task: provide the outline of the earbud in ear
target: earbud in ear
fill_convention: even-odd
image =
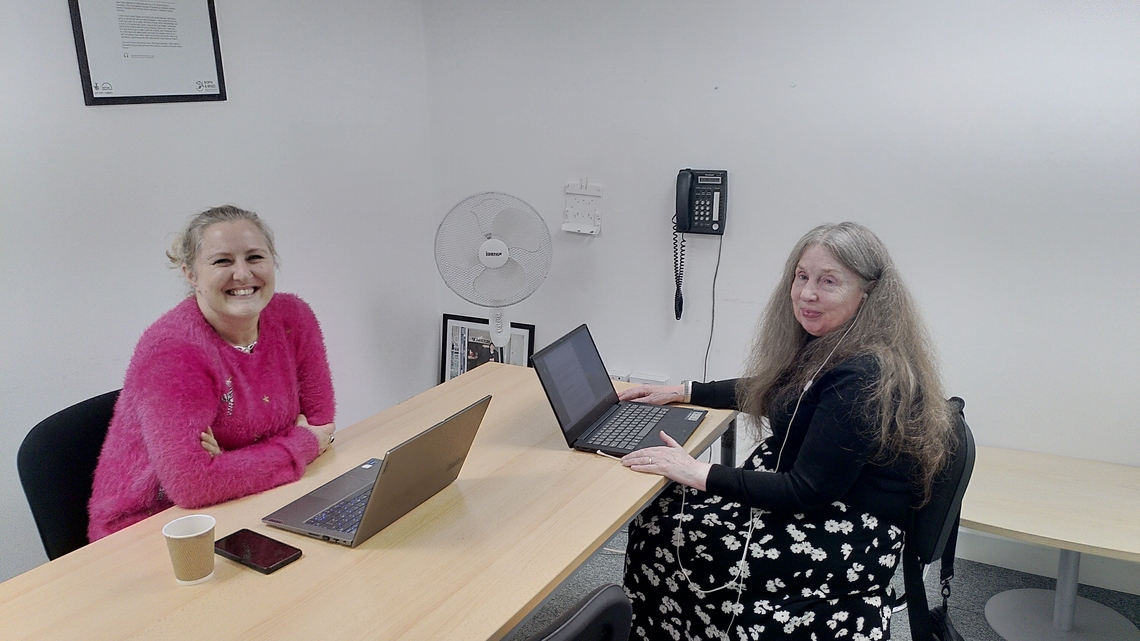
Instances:
[[[864,300],[866,300],[868,297],[868,293],[863,293],[862,298]]]

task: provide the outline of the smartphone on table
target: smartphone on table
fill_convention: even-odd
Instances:
[[[247,566],[265,574],[269,574],[299,558],[303,554],[300,549],[248,529],[242,529],[215,541],[215,553]]]

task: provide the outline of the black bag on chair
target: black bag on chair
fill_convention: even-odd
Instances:
[[[972,473],[976,453],[973,436],[964,418],[964,400],[954,397],[949,400],[958,441],[946,468],[933,485],[930,502],[914,512],[907,532],[903,553],[905,595],[900,601],[905,599],[913,641],[963,641],[962,637],[954,628],[948,612],[948,604],[962,499]],[[941,559],[942,604],[929,610],[922,575],[923,567]]]

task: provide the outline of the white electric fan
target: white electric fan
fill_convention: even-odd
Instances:
[[[509,341],[509,323],[504,321],[502,309],[526,299],[542,284],[549,270],[552,258],[552,242],[546,223],[536,211],[521,199],[504,193],[486,192],[467,197],[447,214],[437,230],[435,242],[435,255],[438,269],[447,286],[467,302],[494,309],[490,325],[492,343],[501,350]]]

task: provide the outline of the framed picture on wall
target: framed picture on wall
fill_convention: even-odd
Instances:
[[[511,322],[509,340],[501,355],[498,349],[492,344],[489,319],[445,314],[443,320],[440,379],[441,383],[456,377],[486,362],[499,362],[527,366],[534,351],[535,325]]]
[[[69,0],[70,11],[82,85],[86,105],[210,101],[226,101],[226,94],[214,0]]]

